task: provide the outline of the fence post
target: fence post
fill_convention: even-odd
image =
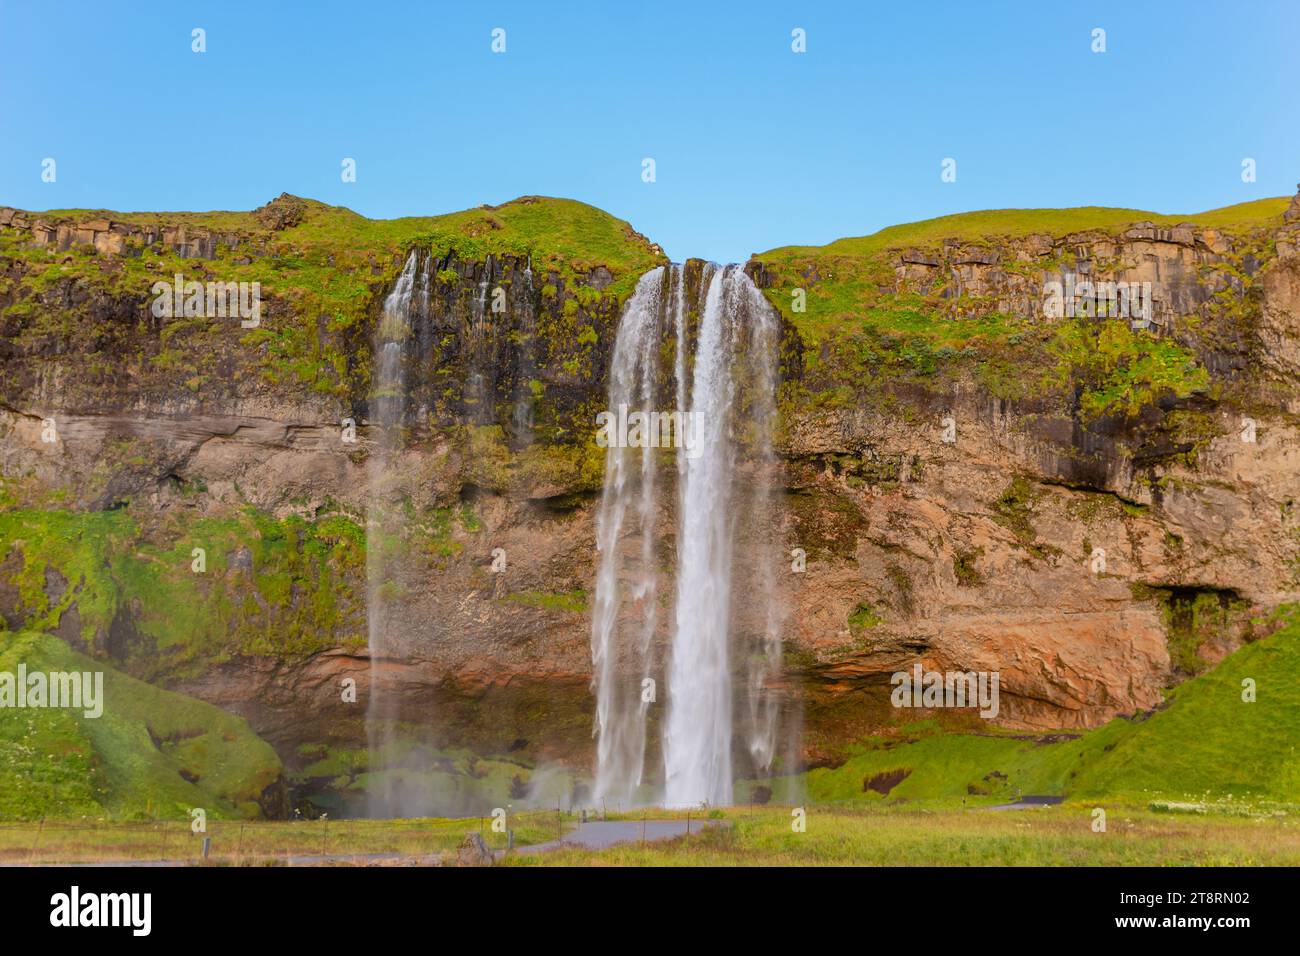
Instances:
[[[45,817],[42,817],[38,826],[38,831],[29,853],[28,863],[31,863],[35,856],[37,846],[42,835],[45,821]]]

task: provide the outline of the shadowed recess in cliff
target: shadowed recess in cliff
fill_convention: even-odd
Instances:
[[[781,609],[774,564],[780,538],[770,488],[776,466],[771,443],[779,331],[777,318],[740,267],[703,265],[694,302],[687,292],[687,268],[675,265],[647,272],[626,308],[616,338],[609,384],[609,413],[627,424],[627,439],[609,442],[597,533],[599,556],[592,633],[597,746],[596,799],[617,806],[653,801],[682,806],[730,804],[737,773],[765,776],[771,772],[783,723],[777,688],[781,653]],[[674,558],[659,555],[657,483],[675,479],[677,522],[675,589],[660,589],[657,569]],[[662,678],[665,713],[662,723],[662,786],[647,771],[647,717],[659,699],[657,678]],[[675,448],[676,472],[658,473],[659,460],[664,447]],[[735,545],[740,535],[760,543],[758,551],[737,556]],[[671,371],[660,367],[662,345],[671,339],[675,356]],[[669,634],[665,655],[656,653],[660,626]],[[660,604],[672,595],[672,614],[661,614]]]

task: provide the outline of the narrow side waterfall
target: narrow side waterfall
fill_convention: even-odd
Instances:
[[[515,447],[524,447],[533,440],[535,398],[529,383],[536,378],[538,371],[536,356],[536,317],[533,306],[534,288],[530,257],[524,271],[523,307],[519,331],[520,342],[518,350],[512,413],[513,439]]]
[[[780,467],[774,452],[772,432],[776,418],[776,390],[778,386],[780,330],[774,313],[753,284],[747,281],[733,286],[739,300],[733,303],[733,312],[749,317],[746,371],[751,382],[750,403],[743,416],[752,429],[749,480],[742,484],[738,512],[753,521],[757,535],[769,534],[778,526],[779,516],[772,492],[780,480]],[[772,773],[777,756],[782,702],[775,686],[782,676],[782,637],[785,603],[778,599],[777,571],[784,557],[774,547],[750,554],[739,584],[741,591],[765,596],[758,602],[754,630],[760,637],[746,657],[747,704],[749,719],[748,744],[752,767],[761,777]]]
[[[412,251],[384,305],[375,337],[375,357],[371,401],[371,424],[377,428],[377,439],[367,462],[369,503],[366,519],[367,599],[369,682],[366,722],[371,780],[391,781],[391,776],[383,773],[391,759],[398,708],[382,688],[382,674],[388,647],[385,632],[385,586],[394,573],[382,542],[395,512],[389,507],[392,458],[401,450],[406,397],[405,382],[405,344],[410,334],[412,304],[426,310],[429,288],[428,259],[417,275],[417,254]],[[392,816],[397,810],[390,783],[372,785],[368,792],[367,814],[372,817]]]
[[[654,440],[607,448],[605,484],[596,531],[599,553],[592,643],[597,712],[596,801],[622,806],[658,801],[671,806],[726,805],[732,802],[738,752],[750,777],[773,771],[780,717],[781,614],[774,573],[780,549],[771,490],[777,471],[772,448],[779,328],[774,312],[739,266],[702,268],[695,302],[688,301],[686,270],[680,266],[655,269],[642,278],[620,321],[610,370],[609,412],[675,415],[687,442],[674,450],[676,471],[657,475],[661,451]],[[674,588],[659,588],[654,539],[659,509],[676,506],[676,572]],[[662,709],[662,792],[647,794],[647,742],[648,710],[657,703]],[[673,369],[658,368],[663,342],[675,339]],[[659,493],[659,478],[674,479],[676,495]],[[661,614],[660,599],[672,607]]]
[[[490,290],[496,278],[496,262],[490,254],[486,259],[482,277],[478,284],[477,293],[471,301],[471,319],[466,330],[466,349],[468,356],[468,376],[464,390],[464,400],[467,407],[467,419],[474,424],[490,424],[494,419],[493,399],[490,383],[487,350],[489,332]]]

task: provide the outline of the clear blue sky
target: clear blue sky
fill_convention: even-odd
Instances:
[[[287,190],[379,217],[445,212],[531,193],[579,198],[627,219],[678,259],[694,255],[730,262],[775,245],[819,242],[956,211],[1019,206],[1117,205],[1178,214],[1293,191],[1300,178],[1300,2],[877,3],[473,3],[77,2],[0,0],[0,202],[25,208],[250,209]],[[191,28],[207,29],[207,53],[191,53]],[[357,183],[340,182],[342,158],[357,159]],[[1106,29],[1107,53],[1090,52],[1092,28]],[[57,183],[40,182],[44,157],[57,159]],[[506,54],[490,52],[492,28],[506,29]],[[792,54],[790,31],[807,30],[807,53]],[[957,182],[939,181],[944,157],[957,159]],[[1242,158],[1256,159],[1258,182],[1241,182]],[[658,164],[655,184],[640,179],[644,156]]]

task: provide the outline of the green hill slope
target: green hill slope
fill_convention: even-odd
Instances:
[[[56,638],[36,632],[0,632],[0,672],[16,673],[21,663],[31,672],[103,672],[103,715],[89,719],[81,709],[0,707],[0,819],[30,819],[46,817],[187,818],[191,808],[203,808],[209,817],[259,817],[263,811],[258,802],[269,803],[281,778],[281,763],[272,748],[253,733],[244,721],[205,703],[143,683],[73,651]]]

